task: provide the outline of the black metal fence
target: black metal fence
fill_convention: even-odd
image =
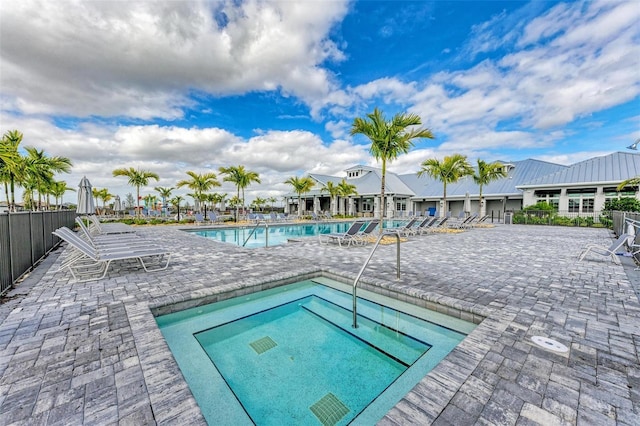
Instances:
[[[512,223],[536,225],[577,226],[590,226],[611,227],[610,219],[607,212],[596,211],[588,213],[582,212],[583,213],[563,211],[529,210],[523,210],[510,213],[505,213],[505,216],[511,215]]]
[[[58,211],[0,213],[0,295],[8,291],[21,276],[32,269],[40,260],[61,241],[51,233],[56,229],[65,226],[73,228],[76,215],[75,210],[62,210]]]

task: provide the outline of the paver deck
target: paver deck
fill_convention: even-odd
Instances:
[[[494,425],[531,424],[640,425],[640,331],[639,274],[627,258],[621,267],[598,255],[579,262],[576,256],[587,243],[610,244],[611,232],[603,229],[505,225],[495,227],[413,237],[401,244],[401,281],[395,281],[395,245],[380,246],[363,276],[363,286],[401,293],[400,297],[469,319],[487,318],[381,420],[380,424]],[[321,274],[354,280],[371,247],[320,245],[316,238],[267,249],[244,249],[185,233],[175,227],[141,227],[138,233],[169,246],[175,253],[168,270],[147,274],[133,264],[116,264],[104,280],[75,284],[68,272],[58,272],[60,248],[44,262],[0,304],[0,425],[48,424],[204,424],[203,417],[153,319],[150,309],[173,303],[188,305],[224,294],[240,294],[272,282],[289,280],[301,275]],[[538,347],[530,339],[538,334],[555,340],[570,348],[568,353],[559,353]]]

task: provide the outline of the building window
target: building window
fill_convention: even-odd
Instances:
[[[560,190],[536,190],[534,194],[536,198],[536,202],[545,202],[552,206],[556,210],[558,210],[559,206]]]
[[[578,212],[587,213],[593,213],[594,211],[596,188],[582,188],[580,189],[568,189],[567,194],[569,198],[569,212],[580,213]]]
[[[576,198],[570,198],[569,201],[568,207],[568,211],[571,213],[577,213],[579,212],[580,200]]]

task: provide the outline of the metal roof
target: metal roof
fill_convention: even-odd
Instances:
[[[566,168],[567,166],[531,159],[512,162],[501,160],[502,164],[509,166],[507,177],[491,182],[483,187],[483,197],[500,196],[519,196],[522,192],[516,187],[539,176],[557,172]],[[401,175],[400,178],[415,192],[414,199],[438,199],[442,197],[443,191],[443,183],[426,175],[418,178],[417,174]],[[473,197],[479,197],[479,187],[473,180],[471,176],[466,176],[455,183],[447,185],[447,199],[464,198],[467,192]]]
[[[615,184],[633,177],[640,176],[640,154],[621,152],[617,152],[604,156],[596,157],[568,166],[532,159],[511,162],[500,161],[510,168],[507,177],[491,182],[483,187],[483,197],[521,196],[523,188],[554,186],[571,186],[608,183]],[[426,175],[418,177],[416,173],[400,175],[387,171],[385,193],[401,196],[405,195],[417,200],[422,199],[441,199],[443,192],[443,183]],[[346,178],[324,175],[312,174],[308,175],[319,183],[307,195],[317,195],[322,193],[320,188],[330,181],[338,184],[344,179],[349,183],[355,185],[359,196],[372,196],[380,193],[381,177],[381,169],[368,166],[356,165],[346,171],[362,170],[366,173],[356,178]],[[463,199],[468,192],[471,197],[479,197],[479,187],[470,176],[466,176],[456,183],[447,185],[447,199]],[[296,194],[286,194],[291,197]]]
[[[621,152],[617,152],[607,155],[593,158],[579,162],[555,173],[544,175],[522,183],[518,188],[528,188],[550,186],[561,186],[610,183],[611,184],[617,184],[627,179],[635,177],[640,175],[640,154]]]

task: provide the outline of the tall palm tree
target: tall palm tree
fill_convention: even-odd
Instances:
[[[149,185],[149,179],[154,179],[157,181],[159,180],[159,176],[155,173],[149,171],[137,169],[130,167],[131,168],[127,168],[114,169],[112,173],[114,177],[120,176],[124,176],[128,178],[129,185],[136,187],[136,216],[139,217],[140,215],[139,203],[140,197],[140,187]]]
[[[349,184],[344,177],[341,182],[337,185],[339,193],[340,196],[344,198],[346,204],[346,202],[347,198],[352,195],[357,195],[356,187],[357,186],[353,184]],[[345,204],[344,211],[345,216],[347,213],[347,207]]]
[[[315,184],[314,180],[310,177],[305,177],[299,178],[295,176],[287,179],[284,183],[289,184],[293,187],[294,192],[298,193],[298,217],[301,217],[302,213],[302,204],[301,199],[302,195],[310,191]]]
[[[477,163],[477,170],[472,176],[475,183],[479,185],[479,215],[484,216],[486,211],[482,196],[483,192],[483,186],[488,184],[493,181],[506,177],[507,173],[503,164],[499,162],[488,163],[478,158]]]
[[[353,123],[350,133],[352,135],[361,134],[370,139],[371,143],[370,153],[378,160],[382,162],[381,183],[381,197],[380,220],[384,219],[385,201],[385,183],[387,162],[391,162],[401,154],[407,154],[413,145],[413,140],[417,138],[424,138],[433,139],[435,135],[428,129],[411,127],[421,125],[421,119],[417,114],[397,113],[390,121],[386,120],[383,114],[377,107],[373,112],[368,114],[366,119],[356,118]]]
[[[12,176],[21,164],[21,157],[17,151],[17,147],[23,136],[16,131],[12,131],[20,135],[13,135],[12,132],[6,132],[3,136],[0,142],[0,182],[2,182],[4,186],[6,202],[8,207],[12,207],[9,201],[9,185],[12,181]],[[17,144],[12,142],[18,140]]]
[[[235,183],[237,190],[237,197],[241,199],[242,208],[244,208],[245,201],[244,191],[252,182],[261,183],[258,173],[252,171],[246,170],[242,164],[238,166],[222,167],[219,168],[219,172],[225,175],[223,181]],[[238,210],[236,213],[236,221],[238,217]],[[242,189],[242,197],[240,197],[240,192]]]
[[[69,173],[71,169],[72,163],[70,159],[66,157],[57,156],[51,157],[47,156],[44,150],[39,150],[33,147],[25,147],[27,154],[25,158],[25,170],[32,180],[35,185],[35,189],[38,193],[38,209],[41,210],[42,199],[42,195],[46,193],[47,189],[53,181],[53,177],[55,173],[62,172]]]
[[[182,180],[177,182],[176,186],[181,187],[185,186],[192,190],[195,203],[195,210],[200,212],[200,202],[203,201],[203,195],[214,187],[220,186],[215,173],[209,172],[210,173],[199,174],[192,171],[188,171],[187,174],[191,179]]]
[[[172,191],[176,188],[170,187],[171,188],[163,187],[155,187],[154,190],[158,192],[160,195],[162,199],[162,206],[163,210],[166,209],[166,200],[170,198]]]
[[[421,163],[421,170],[416,174],[420,177],[425,174],[439,180],[443,183],[443,207],[441,215],[446,215],[447,207],[447,203],[446,199],[447,193],[447,184],[456,182],[464,176],[471,175],[475,172],[472,167],[468,162],[466,156],[459,154],[454,154],[450,156],[445,156],[442,162],[435,158],[426,160]]]
[[[340,190],[339,186],[332,181],[328,181],[320,190],[321,192],[325,192],[325,191],[329,194],[330,198],[330,209],[332,214],[337,214],[338,209],[337,204],[338,202],[337,198],[340,194]]]
[[[9,207],[9,211],[16,211],[15,194],[15,185],[21,186],[21,183],[24,178],[24,160],[18,151],[19,146],[23,138],[23,134],[17,130],[12,130],[5,133],[2,138],[0,143],[2,154],[2,160],[0,160],[0,178],[5,186],[5,194],[9,203],[9,192],[11,196]]]

